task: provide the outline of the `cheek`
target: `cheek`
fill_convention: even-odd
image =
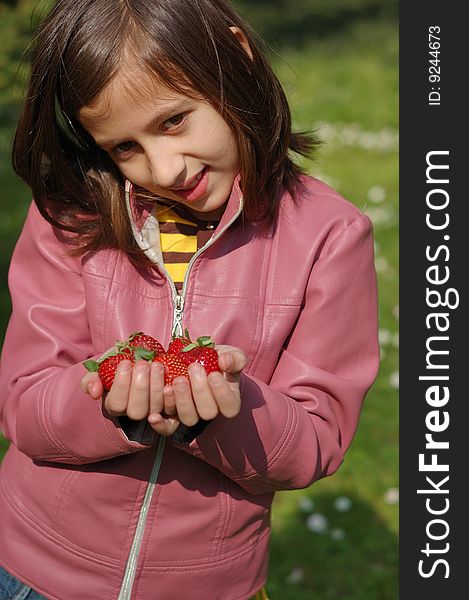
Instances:
[[[148,169],[144,168],[144,165],[138,162],[128,161],[130,162],[115,163],[120,172],[124,177],[128,179],[134,183],[143,187],[147,187],[145,185],[152,182],[151,175]]]
[[[217,145],[220,153],[226,166],[231,169],[237,169],[239,162],[239,155],[235,138],[228,126],[225,123],[224,126],[219,128],[217,135]]]

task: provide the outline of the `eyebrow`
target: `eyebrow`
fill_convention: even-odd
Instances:
[[[157,122],[163,122],[168,119],[168,118],[188,109],[190,102],[190,98],[175,101],[172,105],[167,105],[161,109],[161,112],[154,117],[145,127],[145,130],[153,126]],[[110,149],[126,141],[127,137],[119,137],[121,138],[101,139],[96,139],[94,143],[106,150]]]

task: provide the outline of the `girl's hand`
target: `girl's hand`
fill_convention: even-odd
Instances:
[[[105,394],[102,384],[97,373],[86,373],[81,381],[82,390],[98,401],[103,396],[103,405],[110,416],[120,416],[125,415],[134,420],[147,418],[153,429],[162,435],[168,436],[175,432],[181,422],[187,426],[195,425],[201,418],[208,421],[213,419],[219,414],[229,418],[235,417],[240,412],[241,402],[239,388],[240,374],[246,365],[247,360],[243,351],[232,346],[216,346],[219,357],[219,365],[222,372],[211,373],[207,376],[203,367],[195,362],[189,366],[189,380],[185,377],[176,377],[171,386],[164,386],[164,368],[161,363],[142,360],[134,364],[125,360],[118,365],[114,382],[109,392]]]
[[[232,418],[238,415],[241,405],[239,386],[240,374],[245,367],[247,362],[246,356],[241,349],[231,346],[224,345],[216,347],[219,357],[219,365],[222,372],[214,372],[207,375],[203,367],[196,362],[188,366],[189,378],[183,377],[178,377],[174,379],[172,386],[165,386],[163,391],[164,413],[170,415],[177,415],[178,420],[187,426],[193,426],[201,419],[208,421],[213,420],[219,413],[228,418]],[[157,431],[161,421],[161,414],[152,413],[148,416],[148,421]]]
[[[119,363],[111,390],[106,393],[97,372],[86,373],[80,382],[82,390],[96,400],[103,398],[103,406],[110,416],[116,417],[125,415],[134,420],[139,420],[147,418],[149,414],[158,414],[159,417],[153,428],[162,435],[168,436],[175,432],[179,425],[179,421],[175,413],[163,414],[164,404],[163,394],[164,388],[164,366],[160,363],[153,363],[143,360],[137,361],[134,366],[130,361],[125,360]]]
[[[222,372],[215,372],[207,375],[204,368],[196,362],[189,365],[189,380],[185,377],[176,377],[171,386],[166,386],[163,391],[164,413],[171,415],[176,415],[179,420],[189,427],[196,424],[201,419],[210,421],[220,414],[229,418],[235,417],[241,409],[241,398],[239,390],[239,377],[246,364],[247,360],[243,351],[233,346],[217,346],[216,349],[219,355],[218,363]],[[148,418],[149,422],[156,431],[160,432],[161,414],[151,413]]]

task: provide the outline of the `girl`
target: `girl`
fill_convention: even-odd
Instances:
[[[11,263],[10,281],[13,309],[3,350],[0,390],[2,432],[12,442],[2,465],[0,484],[0,552],[3,598],[45,597],[56,600],[173,600],[244,600],[265,596],[271,502],[275,491],[302,488],[338,469],[356,429],[363,398],[376,376],[378,364],[376,293],[370,220],[323,183],[302,173],[289,151],[307,155],[315,143],[310,136],[292,133],[287,101],[251,29],[224,0],[59,0],[37,33],[29,87],[15,137],[13,159],[16,172],[30,185],[35,196]],[[96,374],[84,374],[83,360],[98,356],[133,331],[143,330],[166,345],[187,327],[193,337],[210,334],[217,341],[221,373],[207,374],[197,365],[165,387],[160,363],[122,361],[108,394]],[[171,248],[176,230],[183,247]]]

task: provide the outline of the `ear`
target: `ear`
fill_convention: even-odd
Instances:
[[[253,55],[248,41],[243,31],[239,28],[235,26],[230,26],[230,29],[237,39],[238,41],[252,60],[253,60]]]

